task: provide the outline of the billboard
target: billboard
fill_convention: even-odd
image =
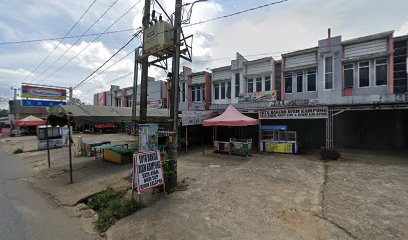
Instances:
[[[293,108],[281,108],[264,110],[260,110],[259,113],[259,119],[311,119],[328,118],[328,108],[323,106],[324,107],[315,107]]]
[[[212,111],[182,111],[182,125],[184,126],[195,125],[199,125],[203,123],[203,121],[209,119],[213,117],[213,115]]]
[[[22,88],[21,98],[38,99],[61,100],[60,101],[66,100],[66,90],[64,89],[51,88],[43,87],[37,87],[33,86],[23,85]]]
[[[62,105],[66,105],[66,102],[60,101],[55,101],[37,100],[31,100],[23,99],[21,102],[22,106],[29,107],[52,107]]]
[[[273,102],[277,100],[277,91],[275,90],[271,90],[273,91],[264,91],[260,92],[244,93],[239,95],[239,102],[250,102],[254,103],[261,102]]]

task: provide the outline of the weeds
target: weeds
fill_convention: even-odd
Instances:
[[[13,153],[14,154],[19,154],[24,152],[23,148],[18,148],[14,150]]]
[[[96,223],[96,227],[98,231],[103,232],[105,231],[117,221],[120,219],[125,217],[140,209],[141,205],[137,202],[133,200],[126,199],[124,195],[125,195],[126,191],[120,191],[109,188],[108,189],[95,195],[88,200],[88,206],[94,210],[98,213],[98,219]]]

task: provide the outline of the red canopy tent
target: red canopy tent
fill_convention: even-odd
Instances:
[[[17,120],[13,121],[14,126],[17,127],[28,127],[41,126],[46,125],[46,121],[31,115],[27,117],[20,120]]]
[[[237,110],[231,105],[229,105],[227,109],[220,115],[214,118],[206,120],[203,121],[203,126],[242,126],[255,125],[259,125],[259,121],[258,119],[254,119],[244,115]]]
[[[220,115],[214,118],[203,121],[203,126],[215,126],[213,135],[214,139],[214,152],[228,153],[236,155],[247,156],[251,155],[252,149],[252,139],[240,139],[230,138],[228,142],[217,141],[217,126],[240,127],[252,125],[259,125],[259,120],[251,118],[242,114],[231,105],[229,105],[227,109]],[[241,131],[241,137],[243,137],[243,131]],[[204,153],[204,147],[203,149],[203,155]],[[240,129],[243,130],[243,128]]]

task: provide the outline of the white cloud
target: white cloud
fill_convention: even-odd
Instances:
[[[0,68],[0,77],[20,77],[33,76],[33,74],[29,71],[22,69],[23,68],[14,69]]]
[[[399,36],[406,35],[408,34],[408,21],[406,21],[399,29],[395,31],[395,36]]]

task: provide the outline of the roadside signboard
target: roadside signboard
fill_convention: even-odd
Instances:
[[[23,99],[21,100],[22,106],[31,107],[52,107],[62,105],[66,105],[66,102],[60,101],[55,101],[37,100],[31,100]]]
[[[64,89],[51,88],[43,87],[37,87],[33,86],[23,85],[22,87],[22,91],[21,98],[38,99],[61,100],[60,101],[66,100],[66,90]]]
[[[269,91],[265,91],[249,93],[243,93],[239,95],[239,102],[250,102],[254,103],[261,102],[272,102],[276,101],[277,97],[277,91],[275,90],[271,90]]]
[[[182,125],[184,126],[195,125],[199,125],[203,123],[203,121],[208,119],[212,118],[213,114],[212,111],[182,111]]]
[[[134,155],[133,167],[135,176],[133,178],[133,190],[135,185],[136,185],[139,193],[148,189],[152,188],[157,187],[164,184],[164,178],[162,166],[162,162],[159,149],[155,151],[138,153]]]
[[[154,151],[158,149],[158,124],[139,124],[139,152],[144,153],[142,152],[147,152]]]
[[[259,111],[259,119],[315,119],[328,118],[328,108],[324,106],[320,106],[318,107],[314,107],[292,108],[281,108],[262,110]]]

